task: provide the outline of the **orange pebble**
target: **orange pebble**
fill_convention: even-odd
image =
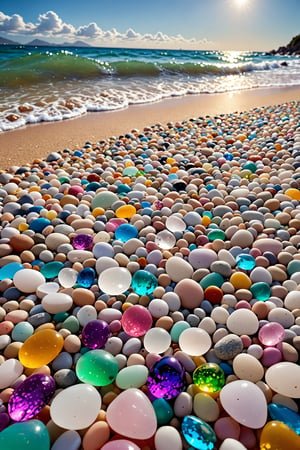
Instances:
[[[204,298],[214,304],[220,304],[223,297],[223,291],[219,288],[215,286],[210,286],[206,288],[204,292]]]

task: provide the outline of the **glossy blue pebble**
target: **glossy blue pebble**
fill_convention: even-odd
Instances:
[[[130,224],[122,224],[116,229],[115,234],[115,238],[123,242],[127,242],[129,240],[137,237],[138,236],[138,232],[137,228]]]
[[[239,254],[236,258],[236,266],[244,270],[251,270],[256,266],[256,262],[254,258],[250,255],[246,254],[241,253],[243,254]]]
[[[189,415],[191,416],[185,416],[182,422],[182,426],[181,427],[183,436],[189,445],[196,449],[201,450],[210,450],[214,449],[216,441],[216,436],[212,428],[205,422],[199,418],[195,416]]]
[[[24,269],[23,265],[21,263],[13,262],[3,266],[0,270],[0,281],[4,280],[5,279],[13,279],[14,276],[17,271]]]
[[[268,406],[268,410],[269,414],[272,419],[273,420],[280,421],[287,425],[288,427],[292,429],[299,435],[300,435],[300,415],[295,412],[289,408],[284,406],[280,404],[272,403],[271,402]]]
[[[137,270],[139,271],[135,272],[132,278],[131,286],[135,293],[139,295],[148,295],[152,293],[156,288],[158,285],[158,281],[156,277],[151,273],[145,270]]]
[[[95,279],[95,272],[93,268],[87,267],[80,271],[78,274],[76,283],[81,287],[86,288],[90,288],[92,285]]]
[[[51,222],[49,219],[43,218],[38,218],[31,221],[29,227],[30,229],[38,233],[42,232],[47,226],[51,224]]]

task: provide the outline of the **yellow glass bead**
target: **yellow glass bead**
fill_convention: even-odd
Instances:
[[[204,226],[208,226],[211,222],[211,219],[207,216],[203,216],[201,220],[201,224]]]
[[[29,228],[29,224],[25,223],[20,223],[18,226],[18,230],[21,232],[25,231]]]
[[[49,363],[55,359],[61,351],[64,344],[64,340],[61,334],[53,330],[49,329],[45,329],[37,332],[25,340],[19,351],[19,359],[23,366],[30,368],[38,368]]]
[[[47,219],[52,220],[56,218],[57,216],[57,212],[53,210],[50,210],[49,212],[48,210],[45,216]]]
[[[286,195],[295,200],[300,200],[300,190],[293,188],[288,189],[285,193],[285,195]]]
[[[166,161],[167,164],[172,164],[176,162],[176,160],[174,158],[168,157]]]
[[[136,213],[136,209],[134,206],[130,205],[123,205],[117,209],[115,213],[117,218],[129,218],[133,217]]]
[[[298,435],[290,428],[282,422],[278,421],[271,421],[266,424],[262,430],[260,438],[260,450],[299,450],[300,446],[300,436]]]
[[[102,207],[97,207],[93,209],[92,214],[95,217],[97,217],[101,215],[104,215],[105,211]]]
[[[235,289],[249,289],[252,284],[251,280],[250,279],[245,273],[240,272],[236,272],[232,274],[229,281],[233,285]]]

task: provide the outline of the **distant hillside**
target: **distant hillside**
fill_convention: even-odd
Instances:
[[[18,42],[10,40],[11,39],[5,39],[7,38],[0,37],[0,45],[21,45]]]
[[[52,46],[55,44],[52,44],[46,41],[38,39],[35,39],[31,41],[26,44],[28,46]]]
[[[278,50],[273,50],[269,53],[274,54],[292,55],[300,55],[300,34],[296,35],[298,36],[293,37],[289,43],[285,46],[282,46],[277,49]]]
[[[61,44],[53,43],[48,42],[43,40],[38,39],[34,39],[26,44],[26,45],[31,46],[40,46],[63,47],[90,47],[90,45],[82,41],[69,42],[65,42]]]

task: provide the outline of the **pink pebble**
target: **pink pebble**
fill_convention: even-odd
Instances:
[[[279,363],[282,359],[282,355],[279,349],[272,347],[268,347],[263,350],[263,354],[261,359],[261,363],[266,367],[269,367],[273,365],[274,364]]]
[[[259,249],[253,248],[252,248],[249,253],[252,257],[257,258],[257,257],[262,255],[261,251]]]
[[[110,323],[110,327],[111,333],[115,333],[119,331],[120,331],[121,327],[121,322],[118,320],[114,320]]]
[[[0,335],[6,335],[10,334],[14,327],[14,324],[10,321],[7,320],[0,323]]]
[[[251,310],[251,306],[247,301],[243,300],[239,301],[235,306],[235,309],[246,309]]]
[[[240,336],[240,337],[242,341],[243,345],[244,348],[248,348],[252,343],[252,342],[251,338],[247,335],[244,335]]]
[[[226,417],[220,418],[216,421],[214,426],[214,430],[218,439],[223,440],[230,438],[238,440],[239,439],[240,431],[240,425],[235,420],[228,416]]]
[[[74,185],[76,186],[71,186],[68,190],[68,194],[77,197],[79,193],[80,194],[84,192],[84,191],[83,187],[78,185]]]
[[[256,436],[253,430],[247,427],[243,426],[241,426],[240,429],[239,441],[248,449],[253,449],[255,446],[257,442],[256,441]]]

